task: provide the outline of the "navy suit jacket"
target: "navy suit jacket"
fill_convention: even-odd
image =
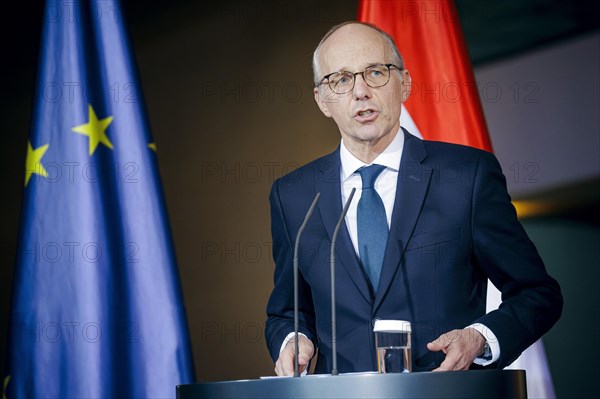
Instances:
[[[413,370],[429,370],[439,366],[444,357],[443,353],[428,352],[426,344],[445,332],[479,322],[491,329],[498,339],[502,355],[491,367],[503,368],[515,360],[521,352],[548,331],[561,315],[562,297],[557,282],[547,274],[542,261],[518,220],[506,188],[506,182],[496,158],[490,153],[464,146],[420,140],[404,130],[405,139],[389,235],[378,290],[373,293],[344,224],[339,234],[336,246],[337,329],[338,367],[339,372],[377,370],[373,326],[376,318],[411,320],[413,332]],[[266,338],[271,357],[276,361],[285,336],[293,330],[293,254],[296,235],[316,192],[322,193],[319,203],[302,236],[299,254],[299,287],[300,331],[308,336],[318,349],[316,373],[329,373],[332,365],[330,298],[330,245],[333,231],[342,210],[339,147],[335,152],[314,161],[275,181],[270,194],[273,252],[275,262],[274,287],[267,306]],[[498,310],[485,314],[487,278],[502,292],[503,303]]]

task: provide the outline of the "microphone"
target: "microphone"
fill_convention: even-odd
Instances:
[[[313,213],[320,196],[320,192],[316,194],[316,195],[309,209],[306,214],[303,222],[298,231],[295,242],[293,263],[294,297],[294,329],[295,347],[294,370],[294,377],[300,377],[299,371],[298,354],[299,351],[298,336],[299,323],[298,318],[298,254],[300,238],[309,220]]]
[[[333,362],[331,375],[338,375],[337,364],[337,349],[336,326],[336,317],[335,272],[335,245],[338,233],[341,226],[348,211],[351,202],[357,188],[353,188],[348,198],[338,221],[335,228],[332,238],[330,253],[331,290],[331,307],[332,329],[331,335],[332,337],[332,358]]]

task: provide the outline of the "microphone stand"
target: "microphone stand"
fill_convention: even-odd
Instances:
[[[331,336],[332,334],[332,356],[333,362],[331,375],[338,375],[337,364],[337,349],[336,326],[336,311],[335,278],[335,245],[338,233],[346,215],[356,190],[356,188],[352,188],[352,190],[337,223],[332,237],[332,241],[330,251],[330,262],[331,284],[331,307],[332,329]]]
[[[300,238],[309,220],[313,213],[321,193],[317,193],[305,217],[296,237],[293,262],[294,292],[294,332],[295,346],[294,369],[294,377],[300,377],[299,370],[298,355],[299,351],[298,334],[299,327],[298,314],[299,313],[298,306],[298,255]]]

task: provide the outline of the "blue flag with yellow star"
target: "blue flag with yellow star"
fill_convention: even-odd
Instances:
[[[157,165],[156,148],[151,138],[119,3],[115,1],[83,1],[79,2],[47,2],[44,16],[39,70],[31,130],[28,142],[17,263],[15,269],[10,324],[8,373],[3,379],[3,394],[8,398],[156,398],[175,397],[175,385],[193,382],[193,368],[183,302]]]

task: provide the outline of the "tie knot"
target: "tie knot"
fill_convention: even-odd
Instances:
[[[363,190],[367,188],[374,188],[374,183],[376,179],[379,175],[386,167],[382,165],[373,164],[373,165],[367,167],[363,167],[357,170],[357,171],[361,176],[363,186],[362,187]]]

